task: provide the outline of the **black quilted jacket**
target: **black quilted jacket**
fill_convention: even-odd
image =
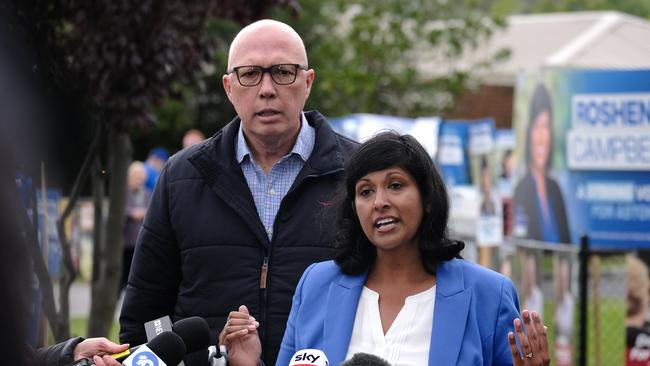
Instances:
[[[335,133],[321,113],[305,112],[307,120],[316,130],[316,140],[313,152],[282,202],[276,217],[273,237],[270,242],[259,217],[254,201],[234,153],[240,119],[236,118],[208,140],[177,153],[168,161],[157,183],[137,244],[120,319],[120,340],[134,345],[146,343],[144,322],[169,314],[173,321],[191,316],[204,317],[210,325],[213,344],[215,344],[229,312],[244,303],[260,323],[260,335],[264,352],[263,359],[266,365],[274,365],[285,328],[295,287],[304,269],[313,262],[331,259],[333,255],[333,211],[330,206],[337,189],[342,180],[344,160],[357,147],[356,143]],[[186,356],[185,362],[187,366],[205,365],[206,353]],[[265,289],[261,284],[263,263],[268,265]]]

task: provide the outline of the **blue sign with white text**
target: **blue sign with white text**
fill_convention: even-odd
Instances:
[[[515,190],[515,235],[544,241],[578,243],[581,234],[588,234],[592,246],[626,248],[650,248],[650,70],[587,70],[547,69],[537,73],[524,74],[518,79],[515,107],[519,177]]]

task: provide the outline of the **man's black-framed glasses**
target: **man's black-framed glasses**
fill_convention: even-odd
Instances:
[[[252,65],[240,66],[235,67],[227,72],[227,74],[235,73],[240,84],[246,87],[252,87],[260,84],[264,74],[268,72],[275,83],[279,85],[288,85],[295,82],[297,75],[298,69],[307,70],[306,65],[294,64],[278,64],[265,67]]]

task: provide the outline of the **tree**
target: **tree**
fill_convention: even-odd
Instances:
[[[486,16],[478,7],[479,2],[471,0],[456,1],[398,0],[317,1],[307,0],[301,2],[303,9],[299,18],[295,20],[278,12],[275,16],[292,24],[305,40],[311,65],[316,71],[316,81],[308,103],[330,117],[362,112],[410,116],[433,114],[449,109],[471,80],[474,73],[506,55],[503,51],[490,56],[480,63],[462,68],[445,67],[441,65],[453,65],[464,51],[474,47],[491,35],[495,28],[503,24],[501,19]]]

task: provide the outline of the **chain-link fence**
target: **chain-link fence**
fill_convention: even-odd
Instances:
[[[552,358],[552,365],[562,366],[569,365],[625,365],[627,290],[628,270],[625,251],[588,251],[581,254],[579,245],[559,244],[517,239],[508,239],[501,246],[490,248],[477,247],[472,241],[467,241],[467,248],[462,252],[463,256],[502,273],[511,278],[517,287],[521,308],[540,312],[544,323],[548,328],[549,342]],[[580,260],[586,261],[587,280],[581,292]],[[586,346],[582,352],[582,337],[586,337]],[[581,296],[586,296],[586,308],[582,303]],[[586,328],[582,330],[581,323],[586,319]]]

